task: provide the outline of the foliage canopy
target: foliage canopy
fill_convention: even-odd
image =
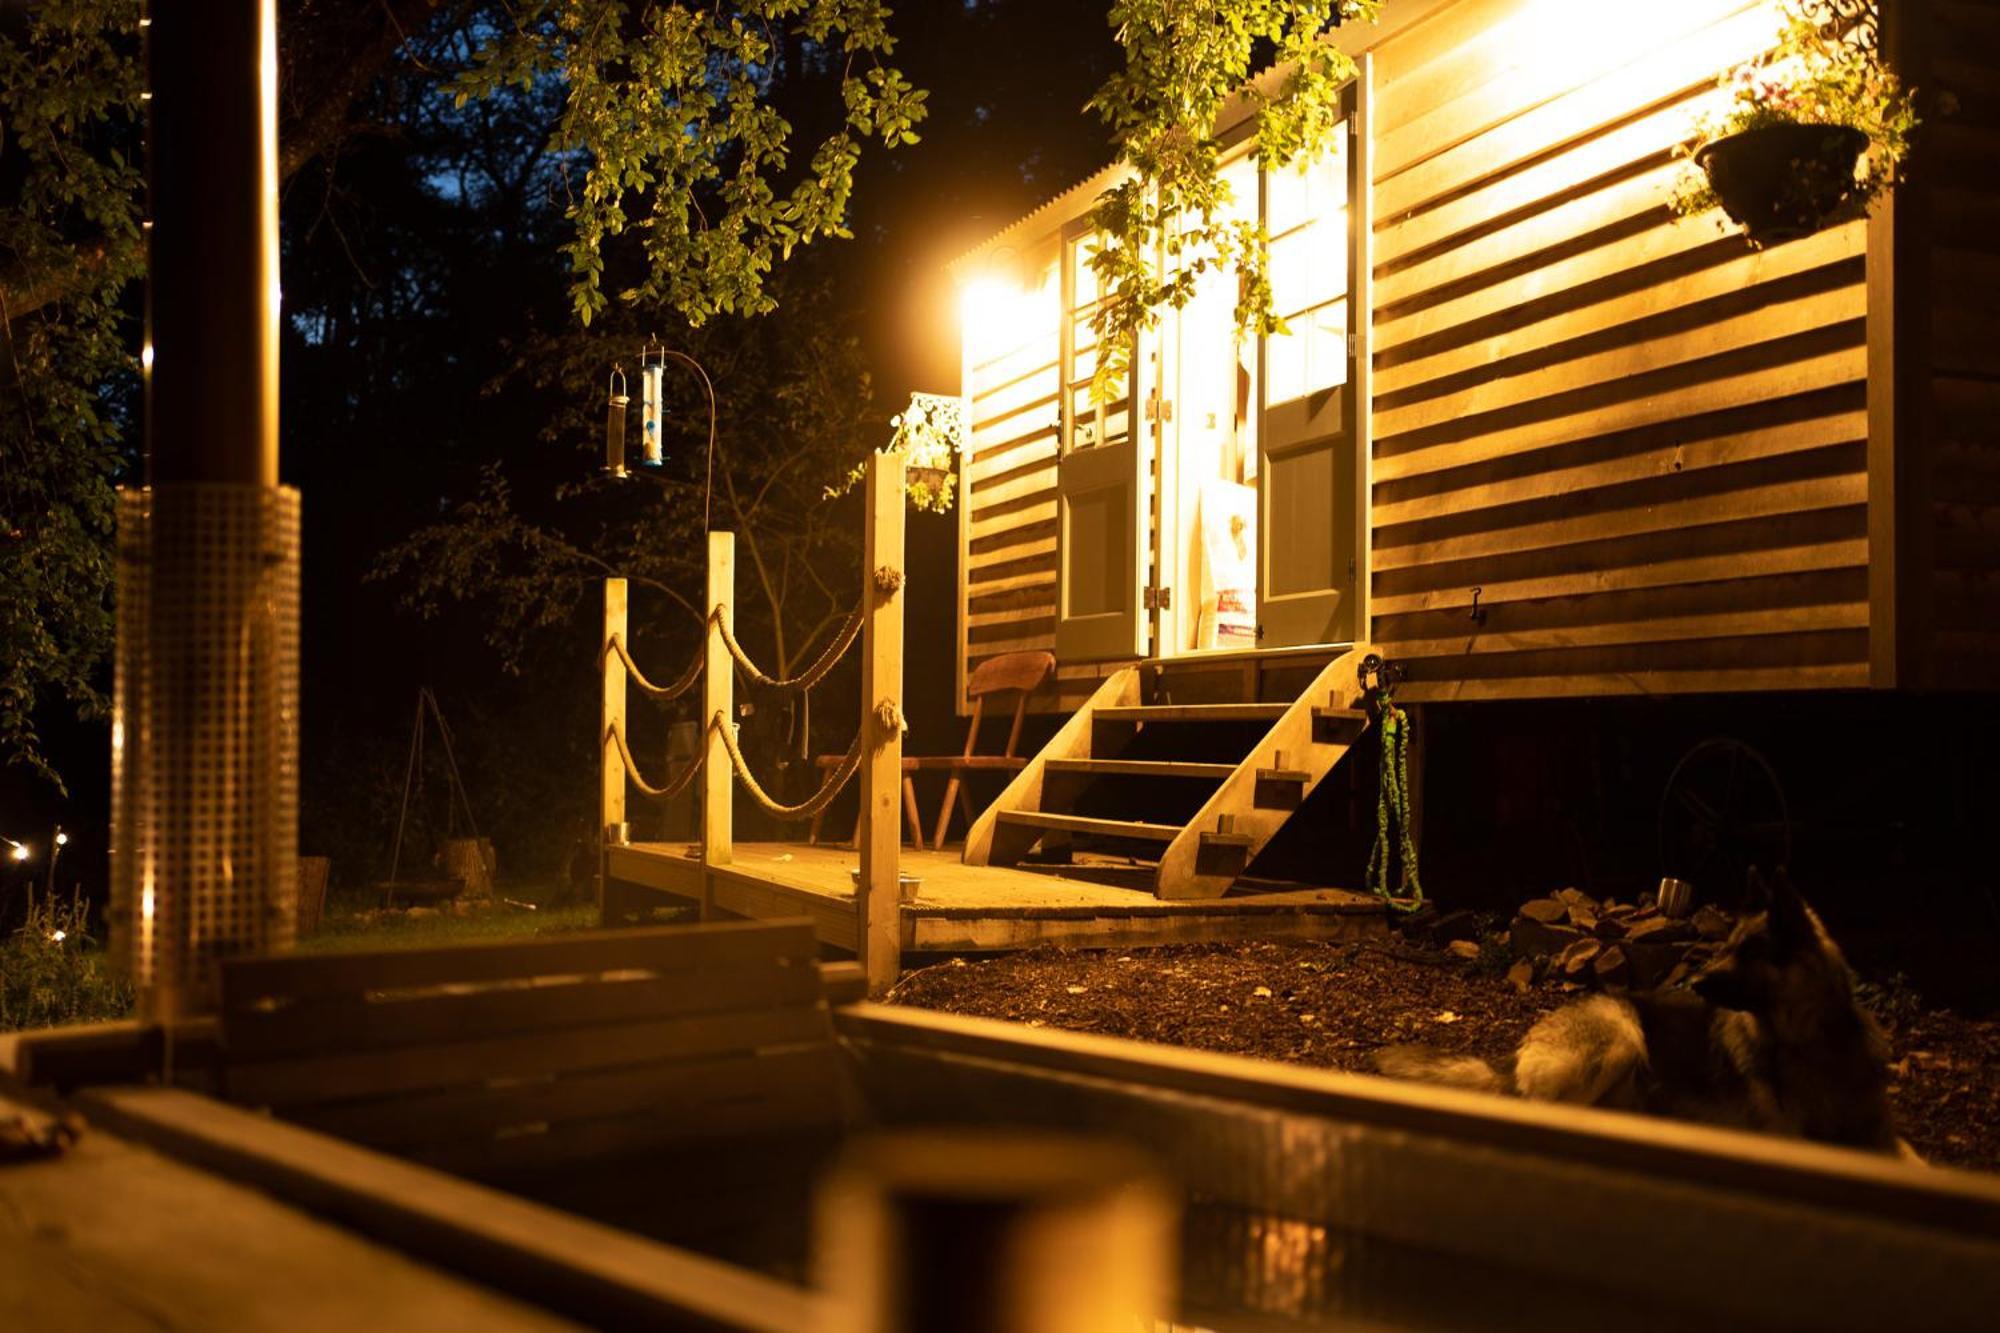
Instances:
[[[479,45],[473,64],[453,84],[460,103],[510,84],[526,89],[546,78],[561,79],[567,94],[553,147],[576,158],[583,180],[567,206],[574,233],[566,245],[575,311],[586,324],[606,306],[604,243],[632,227],[641,234],[644,274],[620,295],[627,301],[666,304],[697,325],[719,312],[764,313],[775,304],[764,282],[775,264],[812,239],[847,236],[846,215],[863,142],[874,139],[887,149],[915,143],[927,96],[884,60],[893,50],[888,8],[878,0],[737,0],[733,3],[630,5],[627,0],[531,0],[513,7],[513,25]],[[794,156],[794,127],[767,97],[775,81],[800,73],[831,76],[837,66],[842,118],[787,189],[780,180]]]

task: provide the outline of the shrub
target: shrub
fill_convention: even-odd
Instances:
[[[30,902],[24,923],[0,944],[0,1031],[125,1017],[133,1005],[130,987],[114,972],[102,950],[88,933],[90,911],[79,895],[73,895],[66,901],[54,897]]]

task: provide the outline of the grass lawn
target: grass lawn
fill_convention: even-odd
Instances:
[[[595,928],[598,923],[597,906],[590,899],[558,898],[550,886],[511,884],[502,886],[491,903],[468,904],[462,913],[450,901],[431,907],[382,909],[378,896],[366,890],[336,892],[329,901],[318,931],[299,940],[297,949],[305,954],[380,949],[424,948],[489,940],[554,934]]]

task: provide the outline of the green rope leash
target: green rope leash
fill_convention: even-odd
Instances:
[[[1379,722],[1382,740],[1377,810],[1377,834],[1371,853],[1366,883],[1370,891],[1398,911],[1413,912],[1423,905],[1424,897],[1419,875],[1418,855],[1411,828],[1407,766],[1409,719],[1394,703],[1387,683],[1378,688]],[[1389,887],[1393,845],[1400,858],[1400,880],[1396,891]]]

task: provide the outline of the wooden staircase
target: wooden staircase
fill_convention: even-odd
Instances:
[[[1109,840],[1139,858],[1156,858],[1154,889],[1162,899],[1201,899],[1221,897],[1368,727],[1358,667],[1374,649],[1364,644],[1332,661],[1293,703],[1146,703],[1138,667],[1112,673],[969,830],[963,860],[972,865],[1015,865],[1037,848],[1059,859],[1076,836]],[[1119,783],[1162,782],[1186,786],[1201,804],[1186,819],[1139,819],[1078,813],[1077,807]]]

